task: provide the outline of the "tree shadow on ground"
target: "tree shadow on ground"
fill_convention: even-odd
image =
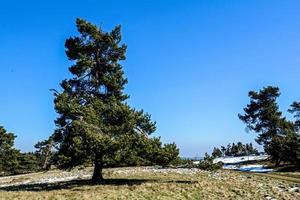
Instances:
[[[0,191],[37,191],[35,192],[42,191],[49,191],[65,189],[70,189],[82,186],[107,185],[112,185],[117,186],[126,185],[131,186],[136,185],[140,185],[144,183],[167,183],[188,184],[192,184],[197,182],[198,181],[182,180],[172,180],[150,179],[105,179],[105,180],[101,182],[96,184],[94,182],[93,184],[91,180],[78,180],[66,181],[54,183],[46,183],[26,184],[13,186],[9,186],[0,188]]]
[[[290,165],[288,165],[286,166],[279,167],[275,170],[278,172],[300,172],[300,166]]]

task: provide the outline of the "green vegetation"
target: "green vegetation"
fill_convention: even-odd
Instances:
[[[0,126],[0,175],[8,175],[13,174],[26,173],[36,171],[39,169],[38,164],[38,162],[36,154],[32,153],[22,153],[18,150],[13,147],[16,136],[12,133],[8,133],[4,128],[5,127]]]
[[[296,121],[290,121],[283,117],[280,111],[277,103],[277,99],[280,95],[279,89],[280,88],[276,87],[269,86],[264,88],[258,92],[254,91],[249,91],[250,103],[244,109],[245,114],[243,115],[239,114],[239,118],[245,123],[248,129],[255,132],[259,134],[256,140],[259,144],[263,144],[265,152],[271,156],[271,160],[278,166],[282,162],[287,162],[292,164],[299,165],[300,163],[300,137],[298,133],[299,129],[299,119],[300,103],[294,102],[291,106],[290,112],[295,113]]]
[[[212,154],[212,156],[216,158],[216,157],[229,156],[243,156],[252,155],[256,155],[258,154],[258,150],[257,149],[253,147],[252,143],[249,143],[243,144],[240,142],[236,143],[238,144],[233,143],[231,144],[229,143],[226,147],[222,146],[221,147],[220,149],[215,147],[214,148]]]
[[[201,160],[197,166],[198,168],[203,170],[214,171],[222,168],[223,164],[221,163],[213,163],[214,158],[216,157],[212,156],[208,155],[210,154],[205,153],[205,155],[203,159],[204,160]]]
[[[12,173],[16,173],[16,165],[17,167],[19,163],[18,162],[19,151],[13,148],[14,143],[14,139],[17,137],[12,133],[7,133],[4,127],[0,127],[0,172],[3,173],[10,172]]]

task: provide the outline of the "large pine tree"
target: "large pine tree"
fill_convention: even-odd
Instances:
[[[155,132],[155,123],[151,121],[149,114],[131,108],[126,102],[128,95],[124,94],[123,90],[127,80],[124,75],[120,61],[125,59],[126,45],[120,44],[121,40],[120,26],[115,27],[111,32],[104,32],[101,28],[81,19],[77,19],[76,24],[80,35],[66,40],[65,45],[67,57],[74,63],[69,69],[72,75],[71,79],[61,81],[62,92],[55,92],[55,108],[59,116],[55,122],[57,127],[53,137],[58,149],[58,160],[60,168],[70,168],[91,161],[94,163],[94,171],[92,179],[95,182],[103,180],[102,171],[106,159],[114,156],[127,147],[127,138],[140,138],[139,135],[145,135],[147,139],[149,134]]]
[[[286,135],[289,131],[293,131],[294,127],[293,123],[287,120],[282,116],[282,112],[280,112],[277,102],[277,98],[281,95],[278,87],[267,86],[269,87],[265,87],[258,92],[254,91],[250,91],[248,95],[250,99],[250,103],[244,108],[245,115],[239,114],[239,118],[246,124],[248,129],[255,132],[259,133],[259,134],[256,140],[259,144],[264,144],[262,145],[268,146],[274,136],[281,136]]]
[[[245,123],[248,129],[253,131],[259,133],[256,141],[260,144],[264,144],[264,150],[270,155],[272,160],[278,165],[281,163],[290,152],[286,151],[285,144],[287,144],[288,138],[292,138],[297,137],[295,132],[296,128],[294,123],[288,120],[282,116],[282,112],[279,111],[279,107],[277,103],[277,98],[281,95],[278,87],[267,86],[269,87],[265,87],[258,92],[254,91],[249,91],[250,102],[244,109],[244,115],[239,114],[239,118]]]

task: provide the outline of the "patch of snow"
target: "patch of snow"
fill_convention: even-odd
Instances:
[[[266,172],[270,172],[274,170],[272,169],[263,168],[266,166],[262,165],[245,165],[243,166],[242,166],[237,170],[241,171],[256,172],[261,173]]]
[[[223,169],[237,170],[238,169],[238,165],[229,165],[225,164],[223,167]]]
[[[274,170],[272,169],[268,169],[264,167],[266,166],[262,165],[253,164],[251,165],[237,165],[229,164],[225,164],[223,167],[223,169],[228,169],[241,171],[250,172],[254,172],[261,173],[270,172]]]
[[[225,164],[235,164],[244,162],[248,161],[252,161],[265,160],[269,158],[269,156],[267,155],[261,155],[257,156],[253,155],[251,156],[247,156],[231,157],[227,157],[215,158],[213,161],[213,163],[216,163],[221,162]]]
[[[227,169],[234,170],[249,172],[259,172],[257,173],[270,172],[274,170],[265,168],[265,166],[257,164],[242,164],[248,161],[259,161],[268,159],[270,157],[267,155],[260,155],[258,156],[254,155],[250,155],[252,156],[248,156],[230,157],[225,157],[217,158],[213,160],[213,163],[217,163],[220,162],[224,163],[223,169]]]

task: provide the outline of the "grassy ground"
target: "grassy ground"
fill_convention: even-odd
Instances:
[[[68,199],[160,199],[164,200],[171,199],[273,199],[300,199],[299,187],[298,183],[299,178],[297,174],[289,173],[288,175],[282,174],[277,176],[286,177],[291,177],[291,180],[283,180],[277,177],[221,170],[216,172],[210,172],[193,169],[166,169],[144,168],[117,168],[104,170],[106,181],[102,184],[96,185],[92,185],[89,180],[89,175],[92,169],[76,170],[70,172],[52,171],[44,173],[39,173],[0,178],[0,199]]]

